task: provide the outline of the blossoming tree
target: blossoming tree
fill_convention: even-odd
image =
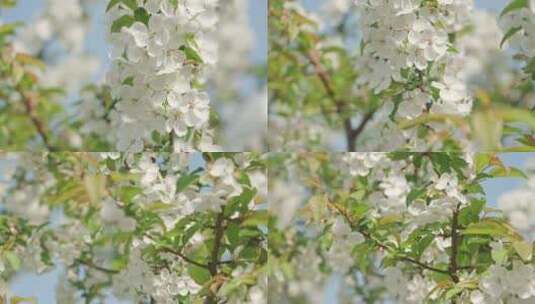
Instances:
[[[130,154],[108,153],[97,154],[89,153],[15,153],[2,155],[2,161],[10,163],[2,173],[0,204],[0,295],[5,296],[8,291],[6,281],[19,270],[42,273],[62,265],[64,270],[56,289],[57,303],[72,303],[102,301],[111,291],[116,297],[133,300],[138,303],[265,303],[266,278],[264,270],[267,258],[267,224],[265,164],[263,158],[255,154],[174,154],[158,153]]]
[[[270,1],[270,56],[269,61],[271,146],[277,150],[297,149],[302,150],[389,151],[408,149],[412,151],[461,150],[533,149],[534,116],[531,111],[534,96],[532,74],[531,62],[522,70],[511,63],[507,43],[518,46],[520,54],[514,57],[526,60],[533,53],[533,13],[527,1],[514,1],[504,9],[500,17],[474,8],[473,1],[430,0],[326,1],[321,8],[322,14],[305,8],[302,1]],[[300,128],[287,128],[297,124]]]
[[[220,5],[219,1],[133,0],[119,1],[109,0],[101,14],[106,15],[111,65],[103,82],[92,83],[90,79],[101,63],[85,51],[85,41],[91,25],[90,10],[100,1],[92,0],[46,0],[42,14],[28,24],[16,23],[0,23],[2,96],[0,145],[6,150],[95,151],[123,151],[127,152],[156,151],[219,151],[225,142],[236,143],[224,150],[240,151],[246,149],[262,150],[265,125],[262,118],[266,111],[257,111],[250,116],[254,121],[248,123],[251,130],[241,142],[231,141],[240,128],[233,126],[244,122],[233,112],[224,109],[262,107],[265,82],[263,77],[254,73],[263,63],[257,64],[243,59],[251,53],[253,41],[246,6],[242,0],[233,0],[227,5]],[[247,94],[240,92],[243,77],[257,79],[259,86]],[[226,56],[223,62],[219,60],[218,51],[220,47],[240,57]],[[17,1],[4,1],[1,8],[16,6]],[[78,101],[74,107],[69,101],[73,95]]]
[[[525,225],[517,220],[526,214],[522,209],[504,203],[519,196],[501,199],[503,206],[509,206],[504,212],[489,205],[481,182],[499,177],[510,176],[525,177],[524,173],[517,169],[505,166],[496,154],[420,153],[393,152],[389,153],[352,153],[332,154],[312,153],[278,154],[272,156],[270,175],[270,231],[269,238],[270,270],[269,299],[275,303],[322,303],[327,297],[337,298],[340,303],[532,303],[535,298],[535,272],[532,237],[525,234]],[[524,208],[531,208],[533,204],[524,200]]]

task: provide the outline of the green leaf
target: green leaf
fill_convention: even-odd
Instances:
[[[514,28],[509,29],[504,36],[500,43],[500,47],[501,49],[507,40],[508,40],[519,31],[523,28],[521,27],[512,27]]]
[[[111,0],[108,4],[108,5],[106,9],[106,13],[107,12],[113,7],[122,1],[120,0]]]
[[[268,221],[268,214],[267,210],[263,210],[261,211],[256,211],[253,215],[248,217],[242,224],[242,226],[256,226],[267,225]]]
[[[499,114],[505,122],[512,123],[522,123],[531,128],[531,130],[535,130],[535,115],[531,111],[523,109],[517,108],[509,108],[505,107],[503,108],[499,108]]]
[[[232,279],[223,285],[223,286],[219,292],[223,295],[225,296],[229,295],[234,291],[240,288],[245,288],[245,286],[251,286],[255,284],[257,280],[256,276],[253,274],[246,274],[239,277]]]
[[[488,153],[480,153],[476,155],[475,160],[476,173],[481,173],[488,165],[489,167],[492,157],[492,155]]]
[[[535,80],[535,58],[532,58],[528,63],[524,69],[524,73],[525,72],[532,75],[532,79]]]
[[[357,220],[361,219],[369,210],[370,208],[367,204],[363,203],[355,203],[357,204],[352,204],[351,207],[353,217]]]
[[[472,202],[471,202],[470,206],[467,207],[461,210],[459,214],[459,223],[464,226],[468,225],[475,222],[479,219],[479,216],[485,205],[485,201],[483,200],[476,200]]]
[[[36,304],[38,303],[36,299],[34,298],[26,297],[12,296],[10,300],[10,304]]]
[[[507,249],[504,247],[503,247],[499,249],[493,249],[491,252],[491,256],[494,261],[498,264],[502,265],[507,261],[508,253]]]
[[[458,286],[456,286],[448,290],[445,294],[445,299],[450,300],[448,299],[453,299],[456,295],[460,294],[463,290],[464,289]]]
[[[110,10],[112,8],[120,3],[122,3],[126,5],[128,7],[133,10],[135,10],[137,6],[136,0],[111,0],[108,5],[106,9],[106,12]]]
[[[9,24],[4,24],[0,25],[0,36],[3,35],[9,35],[14,34],[17,27],[21,26],[21,23],[7,23]]]
[[[11,7],[15,6],[17,2],[15,1],[17,0],[1,0],[0,3],[0,7]]]
[[[148,26],[148,24],[150,17],[149,13],[142,7],[138,7],[134,12],[134,14],[135,20],[143,23]]]
[[[239,234],[240,232],[240,226],[234,223],[230,223],[228,227],[225,232],[226,236],[230,243],[232,247],[236,247],[240,240]]]
[[[189,273],[191,277],[197,284],[202,285],[203,285],[208,282],[211,278],[210,272],[206,269],[205,268],[190,264],[188,270]]]
[[[187,59],[198,63],[202,63],[203,61],[201,57],[197,52],[196,50],[191,47],[187,46],[183,46],[179,49],[182,50],[186,56]]]
[[[131,186],[125,186],[118,189],[117,197],[121,200],[120,201],[128,203],[132,202],[135,196],[141,193],[142,191],[140,188]]]
[[[523,260],[527,262],[531,260],[532,258],[532,254],[533,246],[527,242],[523,240],[518,240],[520,241],[514,241],[513,243],[513,247],[518,254]]]
[[[184,175],[179,178],[177,182],[177,192],[181,192],[183,191],[189,186],[195,182],[199,179],[199,175],[197,174],[187,174],[189,175]]]
[[[515,177],[526,178],[527,180],[527,177],[523,171],[517,168],[511,167],[497,167],[493,169],[488,173],[494,177]]]
[[[135,18],[133,16],[127,15],[123,15],[123,16],[114,21],[111,27],[111,33],[120,32],[123,27],[129,27],[135,22]]]
[[[8,262],[15,271],[19,270],[21,266],[21,261],[19,257],[11,251],[8,251],[4,253],[4,256]]]
[[[501,17],[508,13],[528,6],[528,0],[514,0],[508,4],[501,13],[500,16]]]
[[[427,186],[423,186],[423,187],[414,189],[407,195],[406,204],[409,205],[416,199],[423,195],[427,192],[428,188]]]
[[[15,60],[22,64],[36,67],[40,69],[45,69],[46,67],[45,63],[37,58],[27,54],[20,53],[16,55]]]
[[[496,219],[492,219],[488,218],[481,221],[477,223],[470,224],[461,234],[468,235],[487,235],[493,237],[497,237],[506,238],[514,240],[521,240],[522,238],[514,228],[508,224],[504,222],[500,221]]]

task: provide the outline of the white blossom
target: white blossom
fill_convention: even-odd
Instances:
[[[167,1],[151,1],[138,4],[150,15],[147,24],[137,21],[128,27],[124,27],[118,32],[111,33],[110,38],[114,46],[112,50],[112,68],[106,76],[113,89],[111,94],[119,101],[110,117],[117,141],[117,149],[121,151],[139,152],[148,149],[155,144],[152,137],[156,133],[165,138],[173,138],[173,148],[176,152],[195,149],[218,149],[211,144],[212,133],[209,126],[210,102],[206,92],[193,87],[192,83],[197,82],[202,84],[205,80],[204,72],[212,69],[217,61],[217,45],[213,32],[218,19],[217,13],[218,1],[193,2],[189,1],[179,1],[176,7]],[[108,16],[111,21],[131,12],[127,6],[119,3],[109,11]]]

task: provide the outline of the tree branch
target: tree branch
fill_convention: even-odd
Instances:
[[[356,150],[356,141],[365,129],[368,124],[374,116],[374,112],[369,112],[364,115],[364,116],[361,121],[361,122],[357,128],[351,132],[350,136],[348,138],[348,150],[352,152]]]
[[[417,265],[428,270],[444,274],[449,274],[449,271],[436,268],[433,267],[406,256],[404,256],[400,257],[401,260],[409,262]]]
[[[355,229],[365,237],[365,238],[370,240],[376,244],[380,248],[389,252],[391,249],[390,247],[375,238],[368,232],[362,229],[360,229],[356,223],[354,223],[350,215],[344,210],[339,206],[337,204],[333,203],[329,200],[326,202],[333,207],[339,213],[345,218],[353,229]],[[421,267],[425,269],[439,273],[446,274],[450,274],[449,271],[436,268],[406,256],[398,256],[400,260],[412,263]]]
[[[314,67],[315,73],[320,80],[328,96],[334,103],[338,114],[343,117],[347,110],[347,102],[337,98],[335,91],[331,83],[330,78],[326,70],[321,63],[319,52],[316,50],[312,50],[307,53],[307,57]],[[368,112],[363,118],[359,126],[355,129],[353,128],[350,117],[345,117],[343,123],[346,137],[347,149],[348,151],[352,152],[356,150],[356,141],[363,131],[373,116],[373,112]]]
[[[48,137],[45,131],[44,123],[38,118],[35,112],[35,107],[33,99],[29,96],[18,86],[17,86],[16,90],[20,95],[22,99],[23,105],[24,103],[26,113],[29,117],[38,133],[43,141],[44,144],[48,151],[55,151],[54,147],[51,145]]]
[[[176,255],[186,262],[199,267],[208,269],[209,267],[208,265],[200,263],[189,258],[182,253],[169,247],[165,246],[163,247],[159,247],[165,252],[167,252]]]
[[[216,220],[214,231],[215,231],[214,241],[214,245],[211,254],[211,260],[209,264],[208,264],[211,275],[214,276],[216,275],[218,271],[217,266],[219,262],[219,253],[222,241],[224,230],[224,206],[223,206],[220,213],[218,213]]]
[[[105,268],[97,265],[90,261],[79,259],[77,259],[77,262],[86,266],[90,267],[99,271],[104,272],[110,274],[115,274],[119,273],[119,271]]]
[[[458,254],[458,249],[460,238],[458,231],[459,227],[458,222],[459,210],[460,206],[459,203],[453,213],[451,224],[452,225],[451,230],[451,239],[452,245],[450,258],[449,273],[452,279],[455,283],[459,282],[459,278],[457,274],[458,270],[457,258]]]
[[[224,214],[225,208],[223,205],[220,212],[217,215],[216,221],[214,229],[214,243],[213,248],[211,254],[211,259],[208,265],[208,268],[213,279],[218,276],[218,266],[221,264],[219,260],[220,251],[224,234],[225,228],[225,216]],[[217,299],[216,294],[218,287],[216,285],[215,290],[211,290],[205,301],[205,304],[213,304],[217,303]]]
[[[203,268],[208,269],[208,265],[195,261],[190,258],[186,256],[181,252],[170,247],[166,246],[161,246],[159,247],[162,251],[173,254],[179,257],[186,262],[199,267]],[[145,233],[144,236],[154,241],[155,241],[154,237],[147,233]]]

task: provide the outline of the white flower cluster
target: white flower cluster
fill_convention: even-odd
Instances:
[[[138,163],[133,166],[131,172],[141,174],[141,185],[143,189],[143,196],[139,197],[139,202],[148,206],[155,202],[161,202],[170,206],[162,214],[167,226],[171,228],[181,217],[189,215],[195,212],[219,211],[221,206],[227,203],[229,198],[241,194],[242,188],[236,179],[235,172],[236,168],[233,162],[229,159],[225,158],[221,158],[216,161],[207,168],[207,173],[200,177],[203,183],[210,187],[210,191],[205,191],[201,193],[195,188],[189,188],[179,192],[177,190],[177,181],[180,177],[180,171],[186,169],[184,161],[179,159],[172,161],[172,167],[162,168],[162,165],[158,163],[157,157],[149,153],[144,153]],[[165,170],[168,174],[164,176],[161,172]]]
[[[479,290],[473,291],[470,296],[471,303],[476,304],[498,304],[503,303],[522,304],[533,303],[535,300],[535,269],[532,265],[515,262],[511,270],[501,265],[494,265],[489,268],[479,284]]]
[[[385,153],[360,153],[350,152],[345,154],[344,152],[343,161],[348,164],[349,174],[353,176],[367,176],[373,168],[377,167],[380,163],[386,159]]]
[[[192,158],[187,154],[169,154],[170,159],[164,162],[157,153],[143,153],[138,159],[134,159],[134,154],[127,155],[126,159],[121,158],[120,153],[100,153],[100,158],[114,161],[119,165],[125,161],[130,168],[129,172],[140,177],[139,181],[142,192],[135,197],[135,202],[148,209],[155,204],[165,204],[164,208],[159,208],[159,214],[170,229],[182,218],[197,212],[217,212],[229,202],[230,198],[238,196],[243,192],[243,187],[238,181],[238,170],[242,170],[250,165],[250,154],[246,153],[240,157],[232,159],[223,157],[206,164],[206,170],[199,174],[198,180],[202,183],[203,187],[191,186],[178,192],[177,186],[179,179],[189,172],[188,165]],[[118,228],[124,230],[132,230],[135,226],[122,211],[116,209],[119,203],[104,202],[101,214],[102,219],[110,223],[115,223]],[[251,186],[257,189],[257,195],[259,202],[267,197],[267,180],[265,171],[255,169],[248,172]],[[108,174],[109,170],[105,165],[98,169],[104,174]],[[254,209],[257,202],[252,202],[249,208]]]
[[[217,12],[218,0],[186,1],[150,0],[152,1],[137,1],[138,8],[134,11],[126,5],[118,4],[109,11],[108,16],[113,23],[112,27],[122,20],[139,16],[130,26],[124,26],[111,34],[110,38],[112,45],[112,68],[107,77],[107,83],[111,84],[113,97],[119,100],[111,117],[117,140],[117,149],[121,151],[139,152],[154,143],[154,132],[163,138],[173,138],[175,152],[196,149],[211,151],[216,149],[212,144],[212,135],[209,130],[210,102],[207,92],[197,87],[204,81],[203,72],[217,62],[217,43],[213,35],[218,19]]]
[[[433,222],[441,221],[451,218],[451,214],[459,203],[462,207],[468,203],[468,199],[463,193],[463,187],[459,182],[456,173],[444,173],[439,176],[432,170],[428,168],[419,173],[426,176],[426,179],[432,181],[432,187],[426,187],[426,196],[433,198],[429,202],[419,199],[413,201],[407,207],[407,197],[413,187],[406,177],[406,172],[414,172],[413,165],[403,160],[397,161],[390,159],[385,153],[347,153],[342,158],[342,163],[351,177],[365,176],[371,184],[375,183],[379,185],[377,189],[371,193],[368,199],[373,208],[372,215],[376,216],[393,215],[404,215],[414,225],[410,225],[409,230],[421,225]],[[465,173],[467,177],[471,178],[472,167],[469,165]]]
[[[178,275],[170,270],[178,269],[184,267],[183,263],[171,257],[165,261],[169,264],[169,268],[165,268],[156,273],[144,259],[141,251],[149,244],[144,242],[135,241],[133,250],[130,254],[127,267],[114,277],[113,284],[113,292],[118,298],[132,299],[137,298],[138,293],[150,294],[158,303],[162,303],[169,304],[176,303],[175,296],[185,296],[198,293],[202,287],[193,281],[193,279],[187,275]]]
[[[390,296],[397,300],[396,303],[413,304],[424,303],[428,299],[436,299],[436,295],[432,294],[432,292],[435,287],[436,283],[427,280],[419,274],[417,274],[411,277],[403,273],[400,267],[392,267],[385,270],[385,286],[387,289]]]
[[[395,82],[405,85],[415,85],[414,89],[406,93],[399,107],[405,110],[398,114],[405,117],[414,117],[424,112],[429,105],[431,112],[467,115],[471,111],[472,99],[469,95],[464,80],[461,76],[463,55],[454,50],[456,46],[449,38],[449,34],[455,34],[466,22],[469,12],[472,8],[472,1],[463,1],[441,0],[435,2],[425,2],[414,0],[385,0],[375,1],[357,0],[356,4],[360,14],[360,26],[363,38],[362,42],[364,55],[358,69],[363,71],[360,83],[367,85],[377,93],[387,90]],[[433,97],[433,90],[438,90],[438,96]]]

